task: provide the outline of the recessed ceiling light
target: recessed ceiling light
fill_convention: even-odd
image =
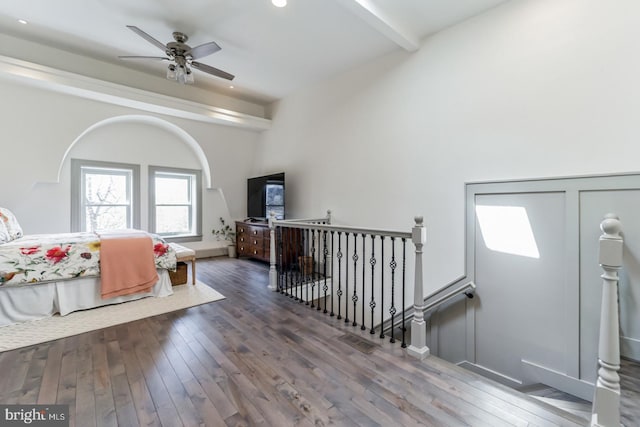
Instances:
[[[232,89],[235,87],[232,85],[230,85],[229,88]]]
[[[272,0],[272,4],[277,7],[285,7],[287,4],[287,0]]]
[[[23,19],[19,19],[18,22],[22,24],[27,24],[27,21]]]

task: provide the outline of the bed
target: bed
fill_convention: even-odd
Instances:
[[[121,230],[116,233],[103,233],[99,235],[91,232],[29,235],[24,236],[11,212],[4,208],[0,208],[0,326],[49,317],[57,313],[63,315],[76,311],[148,297],[164,297],[173,293],[168,271],[176,269],[176,254],[169,244],[158,236],[137,230]],[[114,293],[104,291],[106,268],[107,240],[130,247],[129,243],[150,238],[153,253],[146,256],[153,259],[151,266],[147,265],[147,270],[151,269],[154,274],[150,276],[144,289]]]

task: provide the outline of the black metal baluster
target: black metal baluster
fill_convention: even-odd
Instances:
[[[311,282],[311,296],[310,307],[313,308],[315,307],[314,302],[314,294],[316,283],[315,285],[314,270],[316,250],[315,244],[316,240],[315,229],[312,229],[311,232],[312,245],[311,254],[311,264],[310,268]],[[307,305],[309,305],[309,301],[307,301]]]
[[[292,268],[291,262],[285,267],[284,288],[284,295],[290,295],[291,282],[291,278]],[[283,251],[285,247],[290,251],[291,246],[293,243],[291,239],[291,229],[287,228],[282,228]],[[284,243],[286,238],[286,244]]]
[[[352,326],[357,326],[356,317],[357,319],[357,314],[356,309],[358,298],[356,290],[357,290],[357,263],[358,259],[357,248],[357,233],[353,232],[354,242],[354,250],[352,258],[353,260],[353,294],[352,298],[353,306],[353,321]]]
[[[297,271],[295,287],[294,289],[295,293],[295,301],[301,301],[301,298],[299,298],[299,294],[301,297],[303,280],[302,273],[302,268],[300,262],[301,258],[304,254],[305,240],[305,230],[300,228],[300,233],[301,237],[300,242],[298,246],[297,259],[298,271]]]
[[[345,258],[345,318],[344,322],[349,324],[349,313],[348,315],[349,307],[348,299],[349,295],[349,264],[348,260],[349,248],[349,234],[347,231],[345,234],[346,247],[345,248],[345,254],[347,258]]]
[[[341,297],[343,294],[341,286],[342,286],[341,264],[341,260],[343,255],[341,249],[341,238],[342,232],[338,231],[338,250],[337,254],[338,266],[338,288],[337,292],[338,298],[338,312],[337,319],[342,319],[341,312]]]
[[[395,344],[394,329],[394,317],[396,313],[395,302],[395,270],[397,266],[395,258],[395,238],[391,236],[391,242],[392,256],[390,264],[391,272],[391,305],[389,311],[391,315],[391,335],[390,342]]]
[[[365,279],[366,265],[365,259],[366,253],[365,247],[366,243],[366,234],[362,233],[362,252],[363,256],[362,269],[362,311],[361,326],[361,330],[366,330],[365,321],[365,287],[366,283]]]
[[[374,285],[375,281],[375,266],[376,262],[374,250],[375,244],[374,246],[375,236],[371,234],[371,257],[369,261],[371,268],[371,299],[369,305],[371,312],[371,325],[370,334],[375,334],[374,325],[374,310],[376,306],[375,299],[375,289]]]
[[[277,263],[276,261],[277,281],[277,292],[282,293],[282,276],[284,272],[282,265],[282,250],[281,231],[281,227],[275,227],[275,240],[276,255]]]
[[[302,260],[302,267],[304,286],[304,290],[306,294],[306,298],[303,298],[303,292],[302,294],[303,289],[301,289],[301,304],[305,300],[307,306],[309,303],[309,275],[307,269],[307,262],[309,243],[310,233],[310,229],[305,229],[305,234],[307,238],[307,242]]]
[[[333,263],[334,255],[333,257],[334,251],[334,232],[335,231],[331,230],[331,256],[330,258],[332,262],[331,267],[331,310],[330,315],[332,318],[335,314],[334,313],[334,284],[335,280],[334,269],[334,261]]]
[[[309,257],[310,242],[309,235],[311,231],[307,228],[304,229],[305,241],[304,249],[302,252],[302,260],[300,268],[300,272],[302,273],[302,282],[300,285],[300,303],[301,305],[305,300],[304,296],[306,292],[307,298],[305,299],[309,299],[309,274],[307,273],[306,262],[308,255]]]
[[[291,228],[287,228],[287,237],[289,241],[289,246],[291,253],[292,259],[289,265],[288,272],[288,288],[287,293],[291,298],[293,294],[294,269],[294,265],[293,258],[297,250],[297,245],[299,244],[297,240],[293,238],[293,233]]]
[[[406,349],[407,345],[405,338],[406,331],[405,318],[405,310],[406,312],[405,303],[405,284],[406,262],[406,238],[402,238],[403,247],[403,251],[402,280],[402,342],[401,347]]]
[[[381,323],[380,334],[379,338],[383,339],[385,337],[384,330],[384,290],[384,243],[385,237],[383,234],[381,237],[381,268],[380,272],[381,282],[381,302],[380,306],[381,312]]]
[[[323,256],[324,268],[323,266],[324,282],[323,288],[324,294],[324,308],[323,312],[327,314],[327,299],[328,301],[327,294],[328,289],[327,280],[327,257],[328,253],[327,240],[327,231],[323,229]],[[320,309],[319,305],[317,309]]]

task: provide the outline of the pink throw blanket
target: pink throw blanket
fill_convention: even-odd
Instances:
[[[101,243],[100,254],[101,285],[101,297],[104,299],[137,293],[149,292],[159,278],[156,270],[152,238],[140,230],[120,230],[120,231],[100,232]]]

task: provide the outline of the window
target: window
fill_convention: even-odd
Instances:
[[[271,212],[274,212],[276,219],[284,219],[284,184],[279,184],[267,183],[265,188],[266,196],[266,214],[268,218]]]
[[[201,171],[195,170],[169,168],[149,166],[149,199],[150,231],[158,234],[170,240],[177,241],[193,240],[194,237],[201,238]]]
[[[71,159],[71,169],[72,188],[71,195],[72,206],[71,215],[71,231],[94,231],[140,227],[139,206],[139,166],[135,165]]]

